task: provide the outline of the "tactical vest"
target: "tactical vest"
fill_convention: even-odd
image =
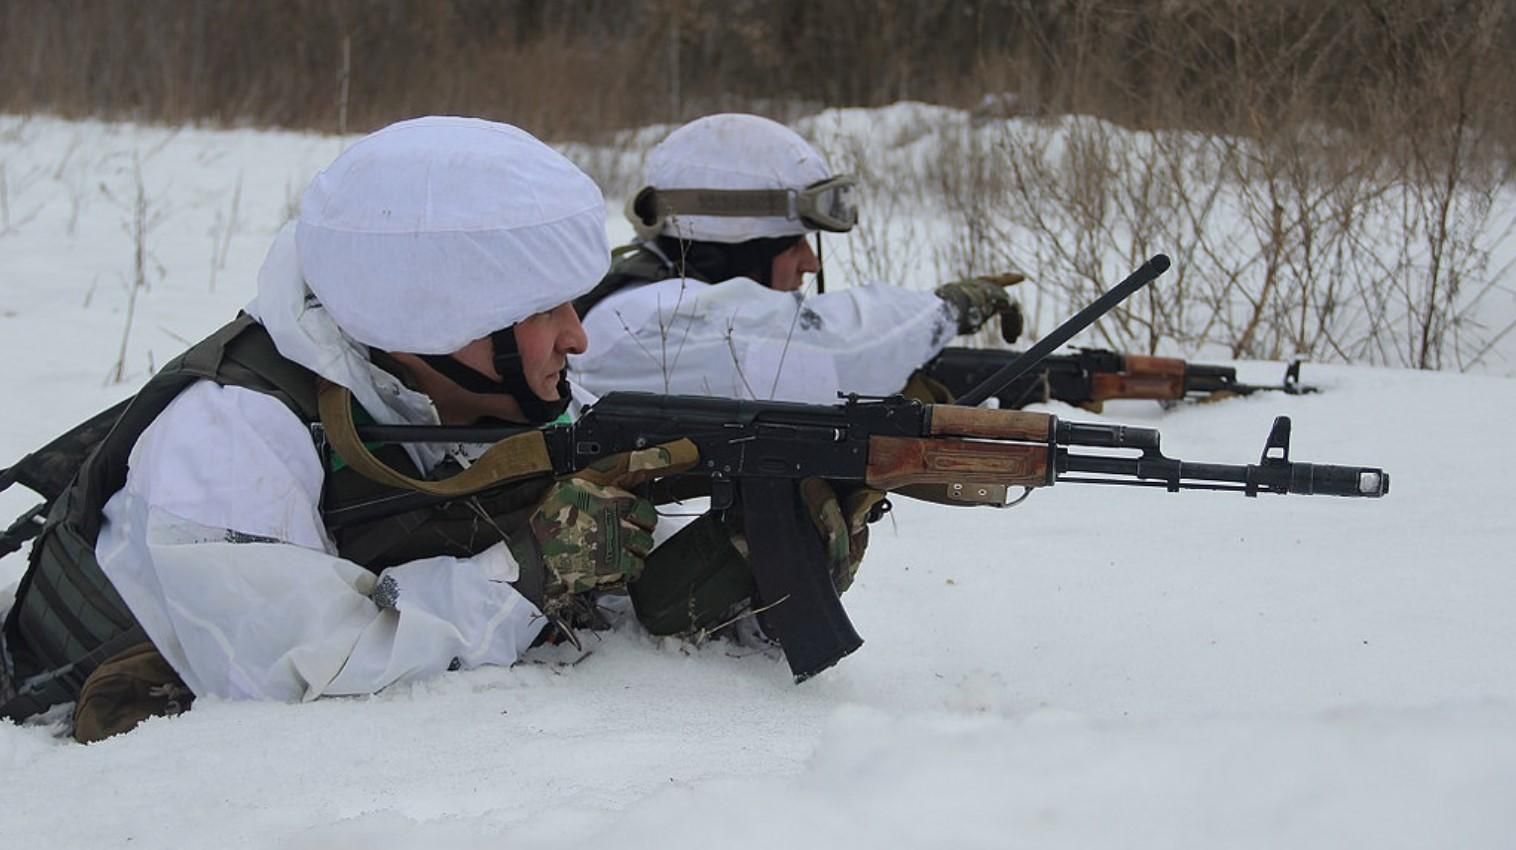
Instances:
[[[82,451],[98,438],[76,475],[51,506],[4,626],[4,646],[12,664],[5,678],[28,693],[20,699],[0,699],[0,714],[18,720],[75,698],[88,674],[112,655],[147,639],[132,613],[106,577],[94,555],[105,503],[125,484],[129,453],[142,433],[181,391],[200,379],[257,391],[276,397],[308,425],[318,421],[316,375],[280,355],[264,327],[243,314],[168,364],[129,401],[97,416],[66,436]],[[377,573],[388,566],[435,555],[472,556],[519,530],[552,481],[544,477],[472,497],[359,524],[328,528],[341,556]],[[319,442],[327,470],[320,506],[324,518],[350,507],[403,494],[357,474]],[[398,444],[373,448],[376,456],[407,476],[422,477],[405,451]],[[103,421],[114,415],[114,422],[102,439]]]

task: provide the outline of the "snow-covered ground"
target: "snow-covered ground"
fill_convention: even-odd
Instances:
[[[1512,847],[1516,842],[1516,513],[1509,479],[1516,470],[1516,378],[1306,365],[1304,379],[1327,390],[1315,396],[1250,398],[1164,411],[1150,402],[1109,405],[1103,417],[1055,405],[1058,415],[1161,427],[1168,453],[1187,459],[1238,463],[1256,459],[1274,414],[1295,418],[1294,460],[1384,466],[1394,479],[1385,500],[1242,496],[1058,485],[1012,510],[952,509],[897,500],[846,603],[866,645],[836,668],[796,687],[779,659],[728,645],[653,640],[629,624],[588,640],[589,655],[550,649],[513,668],[456,673],[368,698],[279,705],[200,701],[190,713],[87,748],[57,738],[58,725],[0,725],[1,846],[91,847],[686,847]],[[4,464],[138,386],[152,370],[248,301],[262,253],[310,174],[339,152],[341,140],[295,134],[164,129],[0,117],[0,459]],[[146,290],[137,294],[119,383],[110,382],[127,324],[138,169],[146,208]],[[16,554],[0,561],[1,608],[25,564]],[[1277,381],[1280,363],[1238,363],[1243,381]],[[0,496],[0,520],[30,505],[18,487]],[[613,239],[630,234],[615,215]]]

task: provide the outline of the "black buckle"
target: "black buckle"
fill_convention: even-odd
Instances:
[[[17,518],[4,532],[0,532],[0,558],[20,549],[28,541],[36,537],[45,528],[47,511],[51,507],[51,502],[43,502],[36,505]]]

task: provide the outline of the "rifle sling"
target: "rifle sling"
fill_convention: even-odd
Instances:
[[[462,472],[440,481],[419,480],[401,473],[376,458],[358,436],[353,416],[351,393],[347,388],[322,380],[318,395],[318,405],[321,422],[331,446],[353,470],[376,482],[400,489],[412,490],[442,497],[464,497],[509,481],[553,473],[553,468],[542,432],[534,430],[514,435],[495,444]]]

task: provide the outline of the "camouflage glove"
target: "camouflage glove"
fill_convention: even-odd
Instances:
[[[839,594],[851,586],[865,553],[868,541],[868,524],[879,518],[890,509],[885,493],[869,487],[856,488],[840,499],[830,483],[820,478],[807,478],[800,483],[800,493],[822,539],[835,588]]]
[[[554,484],[528,521],[527,528],[541,558],[543,573],[540,597],[518,583],[518,588],[547,615],[556,618],[572,606],[579,595],[588,591],[621,588],[642,574],[645,558],[653,547],[652,530],[658,521],[653,503],[622,489],[577,478],[568,478]]]
[[[1023,328],[1023,317],[1019,303],[1007,294],[1006,288],[1024,280],[1025,276],[1017,271],[1003,274],[949,282],[937,288],[935,294],[950,305],[958,315],[958,334],[974,334],[997,315],[1002,316],[1001,335],[1005,342],[1014,342],[1020,335]]]
[[[956,400],[953,392],[946,385],[927,374],[921,368],[911,374],[898,394],[925,404],[951,404]]]

